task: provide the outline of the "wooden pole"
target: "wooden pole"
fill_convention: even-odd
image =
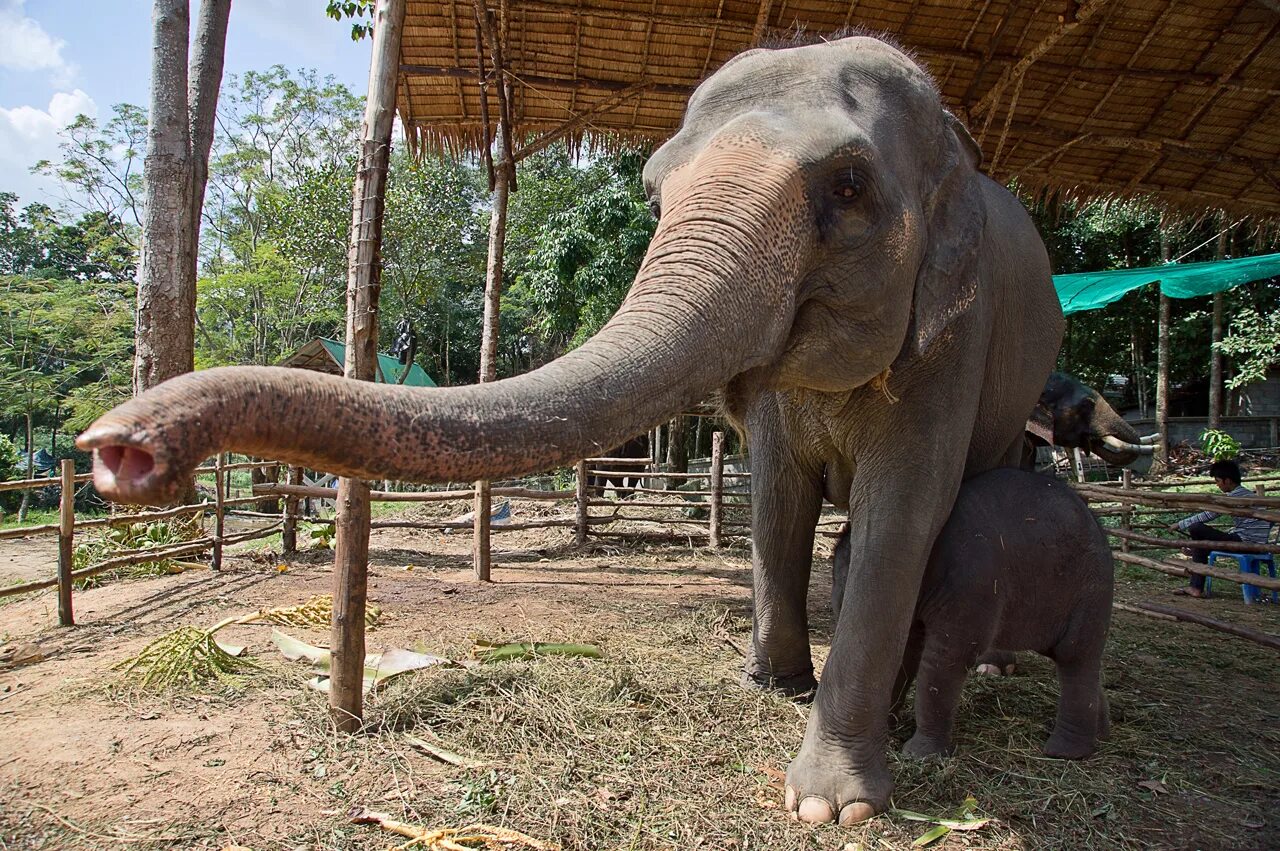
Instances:
[[[1218,631],[1244,638],[1269,648],[1280,651],[1280,636],[1270,634],[1207,617],[1203,615],[1164,605],[1149,603],[1126,604],[1123,610],[1128,611],[1140,610],[1142,614],[1147,614],[1162,618],[1171,618],[1200,625]]]
[[[226,457],[224,453],[219,453],[216,458],[215,471],[215,530],[211,561],[211,570],[221,570],[223,551],[223,541],[225,530],[225,517],[226,487],[229,482],[229,477],[226,469]]]
[[[73,459],[62,459],[61,464],[61,491],[59,524],[58,603],[59,625],[65,627],[74,626],[72,598],[73,580],[72,576],[74,552],[74,517],[75,471]]]
[[[377,371],[377,314],[381,275],[381,244],[385,194],[395,110],[399,55],[407,0],[378,0],[374,15],[373,45],[362,137],[362,147],[353,194],[353,217],[348,259],[347,317],[345,374],[348,379],[373,381]],[[331,651],[330,714],[338,730],[356,733],[363,723],[363,680],[370,511],[369,486],[362,480],[343,477],[338,482]]]
[[[575,505],[576,511],[575,540],[576,544],[581,545],[586,544],[589,521],[588,490],[587,485],[588,477],[586,460],[580,460],[576,466],[576,482]]]
[[[1160,436],[1157,448],[1157,459],[1164,468],[1168,469],[1169,459],[1169,433],[1168,429],[1170,337],[1170,299],[1164,294],[1162,284],[1158,284],[1160,288],[1158,322],[1158,347],[1156,417],[1157,426]],[[1160,227],[1160,246],[1162,262],[1167,263],[1171,256],[1165,220],[1162,216]]]
[[[1133,509],[1131,505],[1127,505],[1122,511],[1121,528],[1127,532],[1132,532],[1132,523]],[[1132,484],[1132,471],[1126,468],[1122,472],[1122,488],[1129,489]],[[1122,552],[1128,552],[1130,547],[1128,539],[1124,539],[1121,543]]]
[[[282,552],[286,555],[291,555],[297,553],[297,530],[299,497],[295,495],[286,495],[284,502],[282,534]],[[300,467],[290,465],[288,469],[287,482],[290,486],[296,487],[301,485],[302,479],[302,471]]]
[[[710,510],[709,541],[711,548],[721,548],[723,481],[723,464],[724,432],[717,431],[712,434],[712,451],[710,473]]]

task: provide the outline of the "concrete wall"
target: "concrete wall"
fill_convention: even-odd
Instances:
[[[1280,447],[1280,413],[1272,416],[1246,416],[1222,417],[1221,428],[1238,441],[1244,449],[1258,449]],[[1201,433],[1209,426],[1206,417],[1171,417],[1169,421],[1170,443],[1174,446],[1184,442],[1199,449]],[[1129,421],[1141,435],[1157,432],[1155,419],[1133,419]]]

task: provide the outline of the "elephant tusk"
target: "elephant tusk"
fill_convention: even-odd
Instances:
[[[1139,443],[1143,445],[1154,445],[1158,443],[1160,439],[1160,433],[1158,432],[1140,437]]]
[[[1109,449],[1116,452],[1135,453],[1142,455],[1152,454],[1155,450],[1155,446],[1138,444],[1126,442],[1112,435],[1107,435],[1101,438],[1102,444]]]

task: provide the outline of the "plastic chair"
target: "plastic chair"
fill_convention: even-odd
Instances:
[[[1215,551],[1210,551],[1207,563],[1212,566],[1219,557],[1237,560],[1241,573],[1252,573],[1261,576],[1261,569],[1265,564],[1269,569],[1269,576],[1274,579],[1277,577],[1276,563],[1273,554],[1255,554]],[[1260,589],[1256,586],[1244,583],[1241,587],[1244,603],[1256,602],[1260,594]],[[1204,588],[1205,596],[1210,596],[1212,577],[1206,576]],[[1271,595],[1271,603],[1280,602],[1280,592],[1272,590]],[[1265,601],[1265,591],[1261,591],[1262,596]]]

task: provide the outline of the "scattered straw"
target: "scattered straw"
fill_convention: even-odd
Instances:
[[[419,848],[430,851],[509,851],[520,849],[531,849],[535,851],[560,851],[561,845],[539,841],[515,830],[478,823],[459,828],[428,829],[392,819],[389,815],[361,809],[351,812],[350,821],[357,824],[376,824],[384,830],[411,838],[402,848]]]
[[[229,654],[215,639],[213,634],[220,626],[208,631],[192,627],[181,627],[162,636],[149,644],[137,655],[115,666],[125,678],[133,681],[141,688],[160,691],[171,689],[183,684],[194,685],[215,681],[230,684],[238,684],[241,676],[259,668],[252,661]]]

